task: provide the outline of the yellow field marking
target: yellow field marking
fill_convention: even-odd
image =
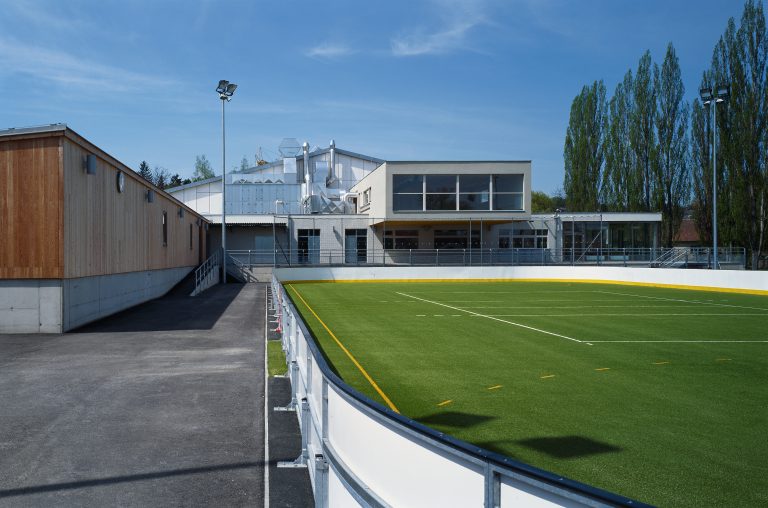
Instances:
[[[716,361],[730,361],[733,359],[729,358],[720,358],[716,359]]]
[[[495,385],[487,388],[487,390],[494,390],[502,388],[502,385]]]
[[[495,283],[530,282],[578,283],[633,286],[691,290],[724,293],[759,295],[768,295],[768,291],[764,290],[736,288],[725,288],[709,286],[699,286],[643,282],[621,281],[615,281],[595,279],[571,279],[549,278],[521,278],[517,279],[493,278],[449,279],[445,278],[425,279],[416,279],[404,278],[402,279],[358,279],[336,280],[290,280],[280,281],[284,284],[331,283],[439,283],[445,282],[458,283]]]
[[[365,378],[382,398],[393,411],[399,413],[399,411],[394,404],[351,353],[342,343],[309,305],[295,288],[290,285],[289,286],[312,314],[334,340],[337,344],[363,375]]]
[[[667,361],[662,361],[660,362],[653,362],[654,365],[661,365],[668,364],[671,362]]]
[[[596,368],[595,371],[605,371],[610,370],[610,368]]]
[[[540,377],[542,378],[540,379],[547,379],[557,377],[554,375],[545,375]]]
[[[441,407],[452,403],[454,401],[450,399],[437,404],[438,407]]]

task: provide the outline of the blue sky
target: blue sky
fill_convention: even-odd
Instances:
[[[550,192],[562,186],[562,149],[571,101],[584,84],[603,78],[610,94],[629,66],[633,68],[646,48],[660,64],[667,43],[672,40],[680,58],[688,99],[694,99],[701,75],[730,16],[741,16],[743,1],[688,1],[448,0],[266,1],[78,0],[0,0],[0,128],[63,122],[135,170],[142,159],[189,177],[197,154],[205,154],[219,174],[221,166],[220,102],[213,89],[221,78],[240,85],[232,102],[227,105],[227,167],[232,168],[245,155],[252,161],[259,146],[267,159],[275,158],[281,138],[292,137],[323,147],[333,138],[339,147],[387,159],[529,159],[533,161],[533,188]]]

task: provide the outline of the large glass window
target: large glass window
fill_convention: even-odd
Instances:
[[[493,209],[501,211],[514,211],[523,210],[524,206],[523,193],[523,175],[519,174],[506,174],[502,175],[493,175]]]
[[[524,210],[524,174],[462,174],[412,175],[393,175],[393,211],[520,211]]]
[[[424,175],[393,175],[393,211],[423,211],[424,207],[424,200],[423,196],[424,188]]]
[[[387,249],[418,249],[419,245],[418,240],[418,230],[390,230],[385,231],[384,248]]]

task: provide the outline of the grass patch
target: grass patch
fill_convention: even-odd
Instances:
[[[285,375],[287,372],[286,358],[279,340],[267,340],[268,367],[269,377]]]
[[[765,437],[768,415],[768,297],[762,296],[605,284],[529,282],[465,283],[295,284],[286,288],[331,364],[344,380],[373,400],[385,401],[297,296],[305,300],[404,415],[469,442],[561,475],[652,504],[683,506],[764,506],[768,501],[768,441]]]

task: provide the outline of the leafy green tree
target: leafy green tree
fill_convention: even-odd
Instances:
[[[654,200],[663,217],[662,241],[665,246],[670,247],[682,220],[684,210],[690,199],[690,180],[688,162],[688,145],[687,132],[689,116],[689,107],[684,98],[685,89],[682,80],[679,61],[672,43],[668,43],[665,58],[660,71],[655,72],[654,79],[657,96],[656,118],[655,120],[658,144],[658,150],[654,166]]]
[[[146,161],[142,161],[140,164],[138,173],[142,178],[151,183],[153,183],[153,175],[152,171],[150,167]]]
[[[169,180],[168,188],[178,187],[179,186],[183,185],[183,181],[178,173],[176,173],[170,177],[170,182]]]
[[[594,210],[599,209],[600,182],[604,158],[603,153],[603,134],[606,122],[605,87],[601,79],[590,86],[584,86],[580,94],[576,96],[572,104],[564,149],[565,174],[564,187],[568,208],[575,211]]]
[[[635,167],[634,173],[640,181],[641,194],[639,198],[638,206],[629,206],[634,211],[652,211],[653,187],[653,166],[657,153],[657,146],[655,134],[656,102],[656,92],[653,77],[653,64],[649,50],[640,59],[633,84],[633,94],[629,142],[632,148]]]
[[[545,193],[540,191],[532,191],[531,196],[531,208],[532,213],[547,213],[554,212],[555,208],[553,199]]]
[[[243,157],[240,163],[239,171],[241,172],[245,172],[250,166],[249,162],[246,156],[243,156]]]
[[[705,245],[711,244],[712,238],[712,179],[711,150],[712,132],[711,117],[709,110],[703,106],[699,100],[695,99],[692,106],[691,121],[690,152],[691,177],[693,194],[692,215],[699,236]],[[700,87],[711,86],[711,81],[707,72],[705,73]]]
[[[750,254],[750,266],[756,270],[761,249],[765,248],[768,195],[766,171],[766,150],[768,146],[768,87],[766,83],[766,61],[768,57],[768,45],[763,3],[747,0],[739,27],[733,18],[729,20],[726,30],[715,48],[712,67],[712,83],[730,85],[730,97],[726,103],[717,106],[718,160],[718,235],[724,244],[732,242],[746,247]]]
[[[196,156],[195,169],[193,176],[193,181],[198,181],[213,178],[215,174],[210,164],[205,155]]]
[[[168,170],[162,167],[156,166],[153,173],[152,177],[152,181],[158,188],[163,189],[167,188],[169,185],[170,175]]]
[[[605,168],[602,187],[602,200],[608,210],[623,211],[636,210],[640,208],[640,186],[641,182],[635,171],[634,154],[630,142],[631,115],[633,110],[633,80],[632,71],[628,70],[623,79],[617,86],[614,95],[609,102],[608,125],[606,130],[605,153]]]

